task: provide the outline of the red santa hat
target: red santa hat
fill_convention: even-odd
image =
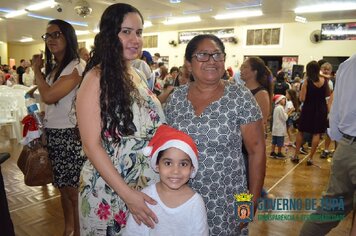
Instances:
[[[159,152],[167,149],[172,147],[177,148],[181,150],[187,154],[190,158],[192,162],[194,168],[192,172],[190,177],[194,178],[197,172],[198,168],[198,151],[195,143],[191,137],[185,133],[177,130],[167,125],[161,125],[157,130],[155,134],[149,143],[148,146],[143,149],[143,155],[151,157],[150,164],[152,169],[156,170],[157,157]]]
[[[285,96],[280,94],[276,94],[275,96],[274,94],[273,100],[275,104],[278,104],[281,100],[285,98]]]

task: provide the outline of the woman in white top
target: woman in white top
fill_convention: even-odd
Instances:
[[[52,161],[54,177],[53,183],[55,187],[59,188],[61,195],[61,201],[64,215],[65,227],[63,235],[67,236],[72,235],[79,236],[78,195],[79,178],[84,159],[81,155],[81,143],[78,130],[76,127],[76,118],[73,103],[78,86],[82,79],[81,76],[85,66],[85,62],[79,59],[78,50],[78,44],[74,28],[68,23],[62,20],[53,20],[48,23],[46,32],[42,37],[46,44],[45,53],[45,76],[41,73],[42,61],[42,55],[33,55],[33,65],[36,83],[38,87],[42,100],[46,105],[44,125],[45,125],[48,144],[49,157]]]

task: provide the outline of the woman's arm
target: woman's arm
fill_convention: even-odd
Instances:
[[[100,95],[100,87],[99,83],[100,73],[96,70],[92,70],[86,75],[77,95],[76,108],[78,124],[84,151],[90,161],[106,182],[123,200],[127,205],[131,213],[138,224],[143,223],[150,227],[154,226],[153,221],[157,222],[157,217],[147,206],[145,202],[152,204],[156,202],[145,194],[132,189],[127,185],[114,166],[102,145],[101,134],[101,123],[99,97]]]
[[[299,95],[299,100],[302,102],[304,102],[306,97],[307,87],[307,83],[308,83],[307,79],[305,79],[302,85]]]
[[[268,119],[270,115],[271,106],[270,103],[270,98],[267,91],[263,90],[262,90],[255,94],[255,98],[261,110],[263,118],[263,124],[265,128],[267,125]]]
[[[248,189],[249,187],[249,192],[253,194],[253,200],[256,211],[257,207],[257,201],[260,196],[264,181],[265,176],[266,164],[266,155],[265,150],[266,150],[264,134],[262,120],[258,120],[258,121],[246,124],[241,126],[241,130],[244,143],[248,153],[249,169],[249,184]]]
[[[81,82],[82,78],[78,73],[77,69],[74,69],[72,73],[68,75],[62,76],[60,80],[58,80],[51,86],[47,83],[41,71],[42,63],[42,55],[34,55],[32,61],[33,59],[33,67],[35,80],[43,102],[47,104],[53,104],[57,102],[68,94]]]

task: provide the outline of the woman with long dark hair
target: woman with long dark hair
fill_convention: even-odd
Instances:
[[[109,6],[103,13],[100,23],[100,32],[95,36],[94,45],[76,101],[78,123],[84,151],[88,158],[81,173],[80,202],[80,222],[82,235],[121,235],[126,223],[127,214],[129,210],[138,224],[142,223],[154,228],[154,221],[157,222],[157,216],[147,207],[146,202],[155,205],[155,201],[139,190],[148,185],[157,182],[158,176],[149,166],[149,160],[142,152],[142,148],[146,146],[159,125],[164,121],[163,112],[159,102],[155,96],[148,88],[146,82],[131,65],[131,61],[139,57],[142,47],[143,17],[137,9],[127,4],[120,3]]]
[[[42,37],[46,44],[45,53],[45,76],[41,73],[42,63],[42,55],[34,55],[32,60],[36,83],[38,87],[42,100],[46,105],[44,122],[48,143],[48,147],[49,157],[52,162],[54,176],[53,185],[59,188],[64,216],[65,229],[63,235],[67,236],[73,234],[79,236],[78,197],[78,191],[80,171],[85,159],[80,155],[81,151],[81,144],[80,139],[76,125],[76,117],[73,108],[73,101],[82,78],[81,76],[85,66],[85,62],[79,59],[77,38],[73,27],[65,21],[56,19],[49,21],[46,32]]]
[[[313,163],[312,158],[316,151],[320,139],[320,135],[326,131],[327,125],[327,110],[326,97],[330,96],[330,90],[328,85],[328,81],[320,75],[320,67],[316,61],[312,61],[307,64],[306,69],[306,74],[307,78],[303,84],[299,96],[299,100],[303,103],[302,107],[299,121],[298,126],[298,132],[296,138],[296,147],[294,155],[291,159],[293,162],[298,163],[299,159],[300,148],[303,141],[303,133],[306,132],[312,134],[312,145],[310,153],[307,160],[307,165],[312,165]]]

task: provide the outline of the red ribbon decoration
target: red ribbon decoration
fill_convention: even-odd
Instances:
[[[38,130],[38,126],[36,121],[34,117],[32,115],[28,115],[23,118],[22,123],[24,125],[23,132],[23,137],[27,137],[26,136],[29,130],[30,131],[34,131]]]

